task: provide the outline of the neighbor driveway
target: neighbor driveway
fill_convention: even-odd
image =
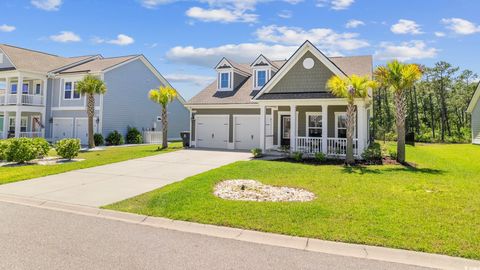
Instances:
[[[206,150],[181,150],[179,151],[106,165],[59,174],[0,186],[0,194],[23,196],[52,201],[98,207],[126,199],[135,196],[200,173],[241,160],[248,160],[251,154],[240,152],[214,151]]]

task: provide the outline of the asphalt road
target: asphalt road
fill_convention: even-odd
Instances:
[[[0,202],[0,269],[90,269],[250,269],[327,269],[331,270],[338,269],[426,269],[406,265],[317,253],[285,248],[276,247],[174,231],[94,217],[85,216]]]

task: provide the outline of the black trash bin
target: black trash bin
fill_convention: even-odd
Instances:
[[[191,147],[190,146],[190,133],[189,131],[185,131],[180,133],[182,140],[184,149],[185,148]]]

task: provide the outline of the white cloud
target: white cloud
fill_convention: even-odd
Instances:
[[[458,18],[449,18],[447,19],[445,18],[440,21],[447,26],[447,28],[458,34],[464,35],[468,35],[480,32],[480,26],[474,23],[464,19]]]
[[[362,21],[360,20],[352,19],[348,21],[345,26],[347,28],[357,28],[357,27],[365,25],[366,24]]]
[[[14,26],[9,25],[5,24],[2,24],[4,25],[0,25],[0,32],[11,32],[15,30],[17,28]]]
[[[144,7],[152,9],[155,8],[160,5],[169,4],[175,2],[177,2],[177,0],[141,0],[141,3]]]
[[[319,7],[330,6],[331,9],[336,10],[342,10],[347,9],[353,4],[355,0],[317,0],[317,6]]]
[[[432,47],[428,47],[423,41],[414,40],[414,41],[399,43],[401,44],[396,44],[389,42],[382,42],[380,45],[380,50],[375,51],[375,56],[377,59],[384,60],[397,59],[401,61],[407,61],[417,59],[433,58],[436,57],[439,51],[438,49]]]
[[[279,17],[284,19],[288,19],[292,17],[292,12],[288,10],[283,10],[279,12],[278,15]]]
[[[443,37],[447,35],[443,32],[435,32],[435,34],[434,32],[435,36],[439,37]]]
[[[51,35],[50,38],[52,41],[64,43],[73,42],[77,42],[81,41],[81,40],[80,36],[70,31],[61,31],[59,34],[55,35]]]
[[[48,11],[55,11],[59,10],[59,9],[62,4],[62,0],[31,0],[31,4],[37,8]]]
[[[256,31],[256,35],[259,40],[266,42],[270,42],[291,45],[300,45],[306,40],[308,40],[327,53],[334,54],[341,54],[340,51],[347,50],[353,50],[369,46],[369,42],[358,38],[358,33],[338,33],[331,29],[327,28],[314,28],[306,30],[301,28],[271,25],[262,27]]]
[[[250,22],[248,23],[256,22],[258,15],[250,13],[246,13],[242,11],[236,10],[230,10],[222,8],[223,9],[205,9],[198,7],[192,7],[186,11],[186,15],[191,18],[206,22],[221,22],[225,23],[240,22]]]
[[[421,27],[415,21],[403,19],[400,19],[397,23],[391,26],[391,31],[396,34],[414,34],[412,35],[422,34]]]
[[[117,45],[122,46],[124,46],[132,44],[135,42],[133,38],[124,34],[119,34],[116,39],[112,39],[108,40],[103,38],[98,37],[94,37],[90,40],[94,43],[98,44],[105,43]]]
[[[208,85],[214,81],[215,77],[210,76],[206,76],[187,74],[180,74],[176,73],[178,74],[169,74],[165,75],[165,77],[168,81],[172,82],[185,83],[191,83],[195,85],[200,87],[204,87]]]
[[[235,61],[242,63],[249,63],[255,60],[258,55],[263,54],[271,59],[286,59],[292,55],[299,46],[273,45],[268,45],[264,43],[242,43],[240,44],[229,44],[216,47],[204,48],[206,47],[180,46],[174,47],[167,52],[166,57],[168,60],[179,63],[189,64],[212,68],[222,57],[226,57]]]

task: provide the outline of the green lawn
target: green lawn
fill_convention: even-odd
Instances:
[[[0,185],[3,184],[44,176],[61,173],[74,170],[87,168],[138,158],[174,151],[181,148],[181,143],[176,142],[170,144],[168,149],[160,151],[156,151],[158,145],[148,145],[124,147],[108,147],[103,151],[82,152],[77,158],[86,159],[83,161],[47,166],[35,165],[31,165],[8,167],[0,167]],[[55,155],[55,153],[52,149],[51,155]]]
[[[111,209],[197,222],[221,225],[330,240],[400,248],[480,259],[480,147],[471,145],[418,145],[407,149],[407,159],[417,164],[418,168],[414,169],[394,165],[359,167],[351,169],[340,166],[316,166],[273,161],[242,161],[204,173],[122,202],[107,206]],[[305,203],[271,203],[227,201],[215,197],[212,193],[215,183],[227,179],[255,179],[267,184],[305,188],[315,193],[318,199]]]

